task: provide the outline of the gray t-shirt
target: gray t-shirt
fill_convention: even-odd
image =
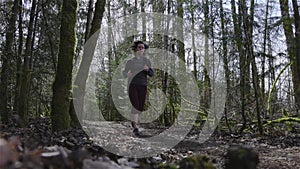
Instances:
[[[130,84],[135,84],[140,85],[147,86],[147,75],[151,76],[150,77],[154,75],[154,73],[151,67],[151,63],[150,60],[144,57],[139,57],[141,58],[135,57],[127,61],[125,68],[123,72],[123,76],[127,78],[127,74],[130,70],[133,74],[134,75],[130,78],[128,80]],[[150,68],[149,69],[148,71],[143,70],[145,65],[146,65]]]

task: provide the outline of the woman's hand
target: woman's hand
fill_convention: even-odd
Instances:
[[[129,70],[127,74],[127,77],[129,78],[134,74]]]

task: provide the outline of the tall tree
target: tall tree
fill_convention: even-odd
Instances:
[[[261,66],[262,70],[261,81],[261,88],[262,106],[264,109],[265,103],[265,64],[266,60],[267,46],[267,42],[269,34],[270,33],[268,27],[269,8],[270,6],[269,7],[270,0],[267,0],[266,5],[266,9],[264,21],[264,25],[263,44],[262,61]]]
[[[249,60],[251,64],[252,72],[252,80],[254,93],[256,109],[256,113],[258,125],[258,127],[260,134],[263,134],[263,130],[261,121],[260,110],[260,105],[259,86],[259,81],[257,67],[256,65],[254,52],[253,47],[253,38],[254,8],[254,0],[251,0],[250,9],[250,15],[248,15],[248,9],[245,0],[242,0],[242,4],[240,5],[243,19],[242,18],[243,23],[243,27],[245,38],[246,55]]]
[[[192,34],[192,43],[193,59],[193,74],[196,80],[198,77],[197,62],[196,46],[195,43],[195,19],[194,14],[195,8],[192,1],[190,1],[190,6],[191,18],[192,26],[191,24]]]
[[[19,3],[20,4],[19,7],[20,8],[19,13],[19,17],[18,30],[19,34],[18,49],[18,53],[16,59],[16,68],[17,70],[16,75],[16,79],[15,94],[14,101],[13,112],[18,112],[19,102],[21,86],[21,73],[22,61],[23,45],[23,28],[22,23],[23,19],[22,10],[22,0],[20,0]]]
[[[177,0],[177,16],[183,21],[184,12],[183,3],[186,1],[182,0]],[[185,62],[185,59],[184,42],[182,42],[178,40],[177,42],[178,48],[178,55],[181,60]],[[184,36],[183,32],[184,28],[183,30],[184,24],[183,26],[184,21],[183,23],[178,23],[177,28],[178,32],[176,33],[178,33],[178,37],[184,41]]]
[[[294,64],[295,70],[291,73],[293,73],[293,78],[296,78],[293,83],[294,87],[294,88],[296,107],[298,111],[298,115],[300,116],[300,111],[299,113],[300,107],[300,17],[298,1],[296,0],[292,0],[293,7],[294,13],[295,34],[295,66]]]
[[[96,46],[96,44],[89,44],[88,49],[84,49],[83,53],[84,51],[83,57],[78,70],[77,76],[74,83],[75,89],[74,87],[74,92],[78,93],[79,94],[79,98],[75,98],[79,101],[77,103],[78,109],[76,109],[77,113],[77,115],[75,111],[74,104],[74,100],[73,98],[70,104],[70,109],[69,113],[71,117],[72,121],[72,126],[76,127],[80,127],[80,121],[84,117],[82,117],[84,101],[84,95],[86,88],[86,81],[88,77],[88,74],[90,66],[92,61],[93,55],[90,55],[85,53],[91,53],[93,54]],[[104,11],[105,11],[105,6],[106,0],[97,0],[95,7],[94,16],[91,25],[91,29],[89,35],[87,39],[94,35],[99,29],[100,29]],[[79,117],[76,116],[79,115]]]
[[[211,80],[209,74],[210,70],[209,53],[209,38],[212,33],[210,28],[209,9],[209,1],[207,0],[203,0],[204,7],[203,5],[204,11],[204,32],[205,36],[204,45],[204,67],[203,71],[204,77],[204,82],[203,86],[204,88],[203,93],[204,91],[203,97],[201,101],[204,108],[207,109],[210,107],[212,90],[211,87]]]
[[[8,23],[6,31],[6,38],[3,55],[2,56],[1,78],[0,91],[1,98],[0,103],[0,108],[1,118],[3,123],[7,123],[9,118],[8,97],[9,75],[10,77],[11,71],[10,73],[11,61],[14,55],[15,55],[13,49],[14,39],[16,28],[16,22],[18,13],[20,8],[18,7],[20,1],[18,0],[14,0],[14,2],[11,10],[12,12],[10,16],[8,18]]]
[[[142,19],[142,28],[143,32],[147,31],[146,30],[146,20],[144,16]],[[145,13],[145,0],[141,0],[140,7],[141,5],[141,12],[144,13]],[[144,33],[142,35],[142,41],[146,41],[146,33]]]
[[[227,93],[226,97],[225,110],[224,109],[225,119],[226,125],[227,125],[230,132],[232,131],[228,122],[228,118],[227,113],[231,105],[231,103],[230,91],[231,86],[230,79],[230,74],[228,56],[227,35],[228,33],[225,28],[225,19],[223,5],[223,0],[220,0],[220,11],[221,27],[222,45],[222,56],[224,64],[225,75],[226,83],[226,93]]]
[[[28,99],[31,75],[31,68],[30,64],[32,59],[32,48],[34,41],[33,33],[34,29],[34,20],[35,16],[37,16],[35,12],[36,10],[36,0],[33,0],[30,14],[30,18],[26,43],[25,47],[26,47],[24,55],[24,59],[23,64],[21,78],[22,79],[21,84],[20,94],[19,101],[19,106],[18,111],[19,115],[25,124],[27,124],[28,120]]]
[[[51,120],[52,120],[52,127],[53,131],[56,131],[68,129],[70,126],[70,118],[69,114],[70,98],[70,94],[72,82],[72,77],[73,61],[76,41],[75,36],[75,31],[77,4],[77,0],[63,0],[61,15],[60,40],[59,46],[58,61],[55,79],[53,85],[53,91]]]
[[[296,0],[293,0],[294,18],[295,34],[293,31],[292,20],[289,13],[289,7],[288,0],[279,0],[282,18],[284,32],[286,39],[287,49],[289,57],[291,63],[292,76],[294,95],[296,105],[296,109],[299,110],[300,108],[300,48],[300,23],[299,18],[300,20],[299,14],[298,5]]]
[[[169,126],[171,125],[172,117],[171,111],[170,111],[168,106],[166,106],[164,110],[162,118],[161,118],[165,126]],[[162,90],[164,94],[167,94],[167,84],[169,83],[168,76],[169,76],[167,71],[165,72],[161,72],[162,82]],[[169,37],[168,35],[164,35],[163,39],[164,47],[166,51],[171,51],[171,45],[169,43]],[[171,0],[168,0],[166,10],[167,8],[167,14],[170,15],[171,13]],[[170,27],[170,22],[167,22],[165,28],[166,32],[168,32]]]
[[[270,35],[270,29],[268,27],[269,20],[268,19],[269,16],[270,0],[267,0],[266,5],[266,10],[265,14],[264,23],[263,44],[263,48],[261,66],[261,93],[261,100],[262,100],[261,104],[263,109],[264,109],[266,104],[265,103],[265,97],[266,99],[265,92],[265,72],[267,51],[267,46],[268,38]]]
[[[87,41],[90,36],[91,25],[93,14],[93,12],[94,0],[90,0],[88,6],[87,20],[86,23],[85,39],[85,43]]]
[[[231,1],[232,19],[234,27],[234,38],[235,44],[237,47],[237,51],[239,58],[239,77],[240,83],[239,81],[240,87],[240,94],[241,106],[240,104],[241,109],[241,113],[243,121],[243,124],[240,130],[241,133],[246,127],[247,122],[246,115],[246,103],[247,99],[246,95],[250,93],[247,88],[247,81],[248,83],[247,77],[248,79],[247,72],[247,57],[243,45],[242,22],[242,11],[241,13],[242,7],[242,0],[238,1],[239,8],[238,9],[239,12],[237,14],[235,2],[236,1],[232,0]]]

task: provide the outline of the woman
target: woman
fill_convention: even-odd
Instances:
[[[123,72],[123,76],[128,78],[129,90],[129,96],[131,103],[133,106],[131,112],[131,124],[134,129],[133,132],[137,137],[139,135],[139,131],[137,126],[138,120],[138,115],[144,110],[144,106],[147,92],[147,76],[153,77],[154,73],[152,69],[150,61],[145,56],[145,50],[149,48],[148,45],[141,41],[137,41],[133,43],[132,49],[134,52],[135,57],[127,61],[125,68]]]

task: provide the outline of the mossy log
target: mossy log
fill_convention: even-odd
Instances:
[[[277,119],[268,121],[263,125],[265,126],[276,123],[291,122],[295,122],[300,123],[300,118],[294,117],[284,117]]]

